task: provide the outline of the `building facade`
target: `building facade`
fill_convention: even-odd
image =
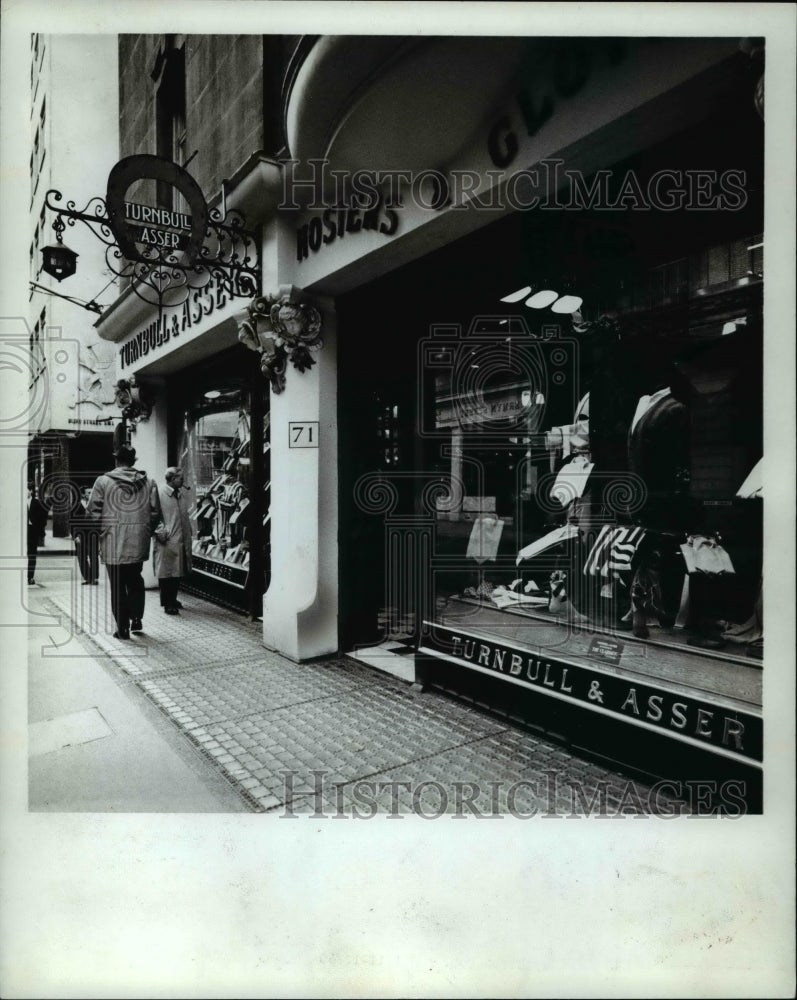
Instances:
[[[194,590],[263,619],[263,644],[299,661],[345,651],[410,680],[420,679],[556,731],[587,731],[598,720],[608,756],[621,756],[629,737],[670,740],[685,751],[705,750],[731,766],[757,766],[761,753],[761,496],[754,472],[762,452],[763,54],[751,40],[180,36],[124,36],[119,41],[121,156],[151,152],[187,166],[214,208],[241,211],[258,237],[260,285],[249,297],[215,277],[174,305],[155,309],[127,287],[96,324],[103,342],[114,346],[119,373],[148,388],[153,416],[132,429],[141,464],[152,473],[180,462],[195,490]],[[176,212],[184,210],[175,191],[142,184],[129,197]]]
[[[68,534],[68,517],[77,489],[90,485],[102,465],[107,464],[114,423],[120,418],[115,399],[115,351],[98,339],[92,325],[97,313],[117,296],[114,276],[105,263],[104,249],[84,226],[70,227],[61,239],[79,256],[79,268],[65,285],[43,270],[42,248],[58,243],[45,202],[49,190],[56,189],[82,209],[96,194],[96,178],[105,176],[114,162],[118,141],[117,106],[118,81],[116,42],[114,38],[33,34],[31,44],[31,120],[30,263],[31,396],[36,399],[40,383],[42,405],[33,408],[27,477],[52,511],[54,535]]]

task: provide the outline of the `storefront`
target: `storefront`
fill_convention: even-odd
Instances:
[[[340,644],[372,663],[374,650],[404,658],[411,648],[424,681],[559,732],[620,726],[617,745],[605,755],[622,758],[632,738],[670,741],[754,773],[762,757],[761,498],[752,478],[762,453],[763,122],[756,108],[754,69],[735,41],[579,42],[548,41],[514,53],[524,84],[501,111],[483,115],[456,149],[440,156],[413,135],[409,153],[445,178],[469,178],[487,204],[511,194],[497,210],[457,210],[456,186],[430,180],[423,214],[418,190],[372,228],[350,207],[344,228],[335,213],[304,213],[296,224],[296,284],[335,296],[338,343]],[[364,148],[378,148],[379,119],[367,96],[345,114],[327,153],[339,143],[345,169],[379,165],[356,161],[355,122]],[[392,73],[394,109],[409,86],[398,69]],[[536,165],[536,186],[508,173]],[[328,50],[316,70],[321,80],[332,59]]]
[[[269,580],[269,445],[268,386],[248,352],[238,341],[234,311],[241,308],[220,282],[210,282],[180,305],[160,312],[129,296],[120,299],[115,308],[128,311],[129,332],[117,342],[119,371],[142,388],[152,405],[151,413],[131,423],[131,442],[137,451],[138,465],[160,482],[168,466],[182,466],[191,498],[190,513],[193,530],[193,566],[184,588],[209,600],[259,618],[262,613],[262,596]],[[118,337],[120,323],[112,327]]]
[[[630,732],[712,754],[721,761],[757,768],[761,755],[760,496],[747,480],[761,456],[762,121],[753,98],[761,72],[735,39],[381,39],[325,37],[300,44],[285,85],[284,122],[291,160],[276,167],[255,163],[239,183],[250,226],[261,226],[262,294],[287,311],[278,357],[257,331],[264,304],[215,300],[195,321],[191,306],[164,321],[122,305],[99,323],[101,334],[117,342],[123,367],[158,390],[152,420],[135,428],[142,467],[189,462],[196,485],[195,589],[230,604],[262,552],[264,644],[297,660],[377,649],[402,659],[402,671],[553,731],[579,732],[596,720],[621,734],[610,756],[629,757]]]

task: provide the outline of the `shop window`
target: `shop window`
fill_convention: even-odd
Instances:
[[[243,588],[250,559],[246,512],[250,504],[251,479],[250,474],[250,457],[251,435],[247,401],[241,392],[231,393],[220,405],[210,405],[187,416],[187,439],[184,446],[186,474],[196,485],[196,502],[191,515],[195,522],[194,556],[199,557],[197,571],[229,580],[233,585]]]
[[[270,478],[269,467],[268,417],[258,419],[253,413],[251,391],[237,380],[221,379],[217,388],[208,388],[196,394],[187,404],[182,415],[182,428],[177,445],[177,459],[193,492],[190,514],[193,524],[193,571],[189,583],[206,596],[245,609],[259,601],[265,581],[251,576],[267,570]],[[259,463],[255,451],[259,446],[261,450]]]

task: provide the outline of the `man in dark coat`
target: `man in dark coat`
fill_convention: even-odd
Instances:
[[[40,540],[43,534],[48,516],[47,509],[36,496],[34,488],[29,485],[27,493],[27,585],[35,585],[35,570],[37,559],[37,551]]]
[[[76,555],[82,578],[83,585],[98,585],[99,572],[98,532],[95,524],[88,515],[88,502],[90,490],[84,489],[70,515],[70,532],[74,540]]]
[[[89,499],[88,515],[101,526],[100,545],[100,556],[106,567],[111,587],[111,606],[117,629],[113,638],[128,640],[131,632],[141,632],[145,600],[145,589],[142,574],[143,564],[149,557],[150,537],[158,516],[155,496],[156,486],[144,471],[132,468],[136,456],[135,449],[122,445],[115,453],[116,468],[96,479]]]

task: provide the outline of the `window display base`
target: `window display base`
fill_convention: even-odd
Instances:
[[[420,654],[428,658],[426,677],[432,681],[438,659],[488,679],[492,691],[496,682],[507,686],[520,699],[521,690],[563,704],[678,742],[703,753],[758,766],[762,758],[763,735],[761,714],[762,674],[758,664],[740,657],[718,659],[687,647],[635,639],[629,635],[548,620],[542,615],[507,613],[464,600],[450,600],[436,623],[425,622]],[[512,702],[512,695],[506,692],[505,701]]]

